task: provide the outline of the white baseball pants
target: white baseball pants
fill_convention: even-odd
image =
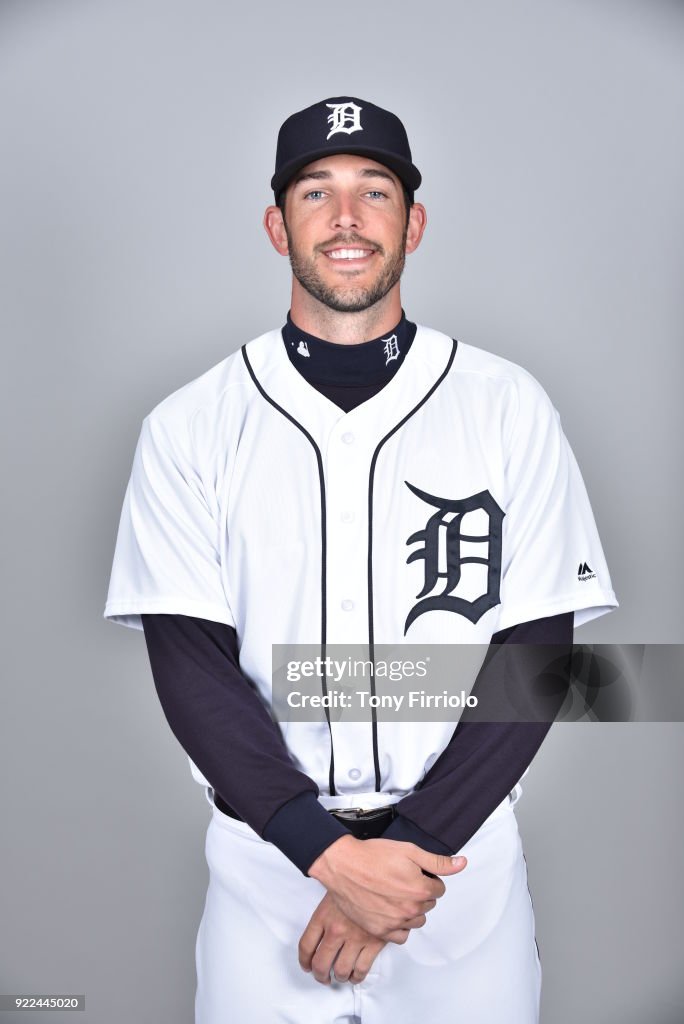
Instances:
[[[442,1020],[451,1024],[538,1024],[541,972],[534,932],[534,919],[520,837],[513,808],[520,786],[483,824],[462,851],[469,863],[461,873],[444,879],[447,891],[428,914],[426,926],[412,931],[405,945],[388,943],[379,954],[368,977],[357,985],[337,982],[325,987],[299,968],[298,940],[326,890],[315,880],[304,877],[276,847],[263,841],[247,824],[228,817],[213,806],[211,789],[205,791],[213,809],[205,843],[210,879],[196,945],[197,990],[195,1004],[195,1024],[414,1024],[419,1020]],[[374,794],[376,801],[392,802],[388,795]]]

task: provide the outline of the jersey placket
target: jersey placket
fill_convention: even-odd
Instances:
[[[353,411],[337,422],[330,432],[325,454],[325,472],[327,496],[327,524],[328,552],[326,579],[328,656],[368,661],[368,552],[367,493],[370,463],[376,439],[359,429]],[[343,711],[340,719],[330,721],[335,761],[335,787],[338,793],[360,793],[374,791],[375,785],[371,721],[345,721]],[[367,674],[349,673],[344,677],[352,694],[356,690],[370,691],[370,681]]]
[[[366,645],[366,660],[373,657],[369,605],[369,555],[370,535],[368,515],[372,469],[385,444],[414,414],[438,386],[453,361],[455,342],[419,328],[401,369],[378,394],[346,414],[312,387],[291,364],[279,334],[266,335],[251,344],[251,353],[242,352],[251,377],[265,399],[308,438],[315,460],[320,460],[322,504],[325,508],[322,535],[322,555],[325,568],[322,598],[322,653],[327,657],[330,644]],[[341,721],[337,710],[325,712],[331,743],[329,782],[332,794],[372,794],[381,790],[376,715],[364,712],[365,721]],[[343,522],[342,516],[352,513],[355,519]],[[370,680],[366,677],[364,689],[370,692]],[[329,680],[325,679],[322,688],[324,693]],[[303,465],[301,471],[311,472]]]

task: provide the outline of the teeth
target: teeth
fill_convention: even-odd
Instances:
[[[370,250],[352,249],[339,249],[326,253],[330,258],[337,259],[348,259],[363,258],[371,252]]]

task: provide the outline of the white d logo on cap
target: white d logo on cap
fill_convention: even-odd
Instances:
[[[363,130],[360,121],[360,113],[363,108],[352,102],[340,104],[326,104],[327,107],[331,108],[332,112],[327,119],[331,127],[325,141],[336,133],[341,132],[348,134]]]

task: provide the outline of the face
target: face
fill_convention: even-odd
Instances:
[[[269,210],[265,222],[274,245],[289,257],[294,277],[301,287],[326,306],[339,312],[358,312],[373,306],[397,285],[403,270],[406,252],[415,249],[424,225],[420,226],[416,240],[416,223],[407,222],[404,194],[399,178],[385,166],[369,158],[340,154],[315,161],[303,168],[288,185],[285,200],[285,219],[280,230],[277,216],[268,223]]]

